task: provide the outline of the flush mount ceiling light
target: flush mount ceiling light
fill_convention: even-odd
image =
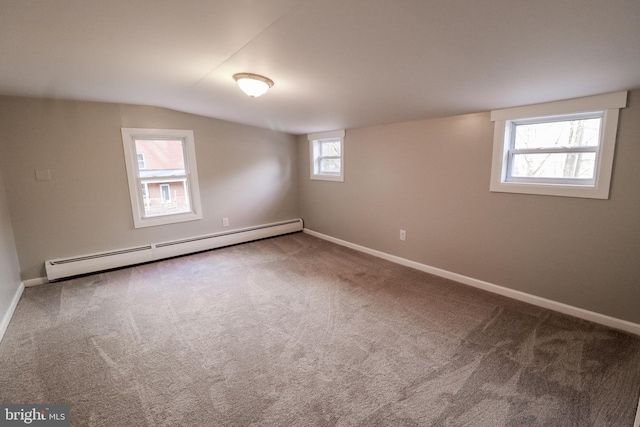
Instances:
[[[251,97],[258,97],[265,93],[268,89],[274,85],[274,82],[269,78],[259,75],[251,73],[238,73],[232,76],[244,92]]]

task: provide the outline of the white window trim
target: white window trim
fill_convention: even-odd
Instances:
[[[336,131],[331,131],[308,134],[310,157],[310,179],[317,180],[344,182],[344,146],[345,130],[334,130]],[[339,138],[340,144],[340,173],[321,173],[319,169],[320,156],[318,154],[321,143],[328,140],[335,140]]]
[[[135,228],[163,225],[188,221],[199,220],[203,218],[201,206],[195,150],[195,142],[193,130],[152,129],[136,128],[121,128],[127,175],[134,223]],[[189,197],[191,204],[191,212],[172,214],[150,217],[144,217],[144,202],[140,183],[136,148],[135,143],[136,139],[160,140],[165,139],[184,141],[185,168],[185,176],[188,181]]]
[[[490,187],[491,192],[501,192],[544,195],[602,199],[608,199],[612,172],[618,123],[619,109],[626,107],[627,91],[540,104],[491,111],[491,120],[495,122],[494,129],[493,154]],[[603,112],[601,128],[601,138],[594,168],[595,178],[594,182],[586,185],[573,183],[569,184],[536,182],[507,182],[508,157],[510,140],[508,133],[511,122],[528,119],[543,118],[550,118],[554,116],[571,115],[594,112]]]

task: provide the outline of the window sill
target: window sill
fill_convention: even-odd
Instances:
[[[588,185],[576,185],[546,184],[533,183],[511,182],[492,182],[490,188],[491,192],[515,193],[566,197],[604,199],[608,199],[609,194],[608,187],[597,188],[596,186]]]

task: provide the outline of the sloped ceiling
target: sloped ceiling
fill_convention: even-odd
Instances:
[[[183,0],[0,0],[0,94],[10,95],[114,102],[158,106],[297,134],[460,114],[630,89],[640,88],[640,0],[625,0]],[[237,71],[264,74],[275,81],[275,86],[260,98],[250,99],[240,91],[232,77]]]

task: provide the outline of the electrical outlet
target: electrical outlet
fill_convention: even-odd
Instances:
[[[229,218],[222,218],[222,223],[223,227],[228,227],[229,225]]]
[[[400,230],[399,237],[401,241],[405,241],[406,239],[406,230]]]

